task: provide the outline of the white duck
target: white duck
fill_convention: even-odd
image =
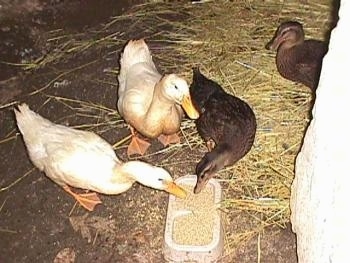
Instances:
[[[174,183],[172,178],[168,172],[162,168],[153,166],[145,162],[137,161],[123,162],[119,160],[110,144],[94,133],[75,129],[61,125],[55,124],[29,109],[28,105],[22,103],[15,112],[18,127],[21,132],[31,160],[35,166],[46,173],[46,175],[70,194],[84,207],[90,211],[101,202],[96,193],[76,194],[69,188],[71,186],[110,195],[117,194],[127,191],[133,184],[136,181],[146,186],[157,189],[166,191],[182,198],[186,196],[186,192]]]
[[[180,138],[175,134],[179,131],[181,122],[183,118],[183,108],[191,119],[195,119],[200,116],[192,103],[187,82],[182,78],[174,74],[170,74],[162,76],[157,70],[147,45],[143,39],[129,41],[125,47],[120,59],[120,71],[118,77],[119,86],[118,91],[118,99],[117,106],[119,113],[130,126],[133,135],[132,140],[128,148],[128,156],[135,153],[143,155],[150,144],[135,136],[134,129],[145,137],[152,138],[158,138],[165,146],[171,143],[179,142]]]

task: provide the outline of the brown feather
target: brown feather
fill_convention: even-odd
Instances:
[[[196,126],[200,136],[208,143],[214,140],[215,146],[210,152],[206,153],[196,167],[197,181],[194,192],[199,193],[205,186],[208,180],[214,176],[214,174],[226,166],[232,165],[246,155],[252,147],[255,138],[256,128],[256,121],[255,114],[247,103],[242,100],[227,93],[218,84],[202,75],[199,69],[193,69],[193,81],[190,88],[191,97],[194,104],[200,112],[200,116],[196,121]]]
[[[317,88],[324,55],[326,54],[328,48],[325,42],[312,39],[304,40],[304,33],[302,24],[294,21],[289,21],[281,24],[277,29],[274,36],[266,46],[266,49],[277,50],[276,61],[276,65],[279,72],[284,78],[292,81],[301,83],[313,90]]]

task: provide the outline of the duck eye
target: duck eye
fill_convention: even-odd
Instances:
[[[176,84],[175,86],[174,86],[177,91],[178,89],[177,85]]]
[[[283,31],[282,32],[281,34],[282,36],[286,34],[289,30],[288,29]]]
[[[163,181],[163,179],[162,178],[158,178],[158,181]]]

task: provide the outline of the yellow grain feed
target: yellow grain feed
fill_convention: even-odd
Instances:
[[[214,188],[209,183],[207,186],[200,194],[193,194],[193,186],[183,184],[182,187],[188,191],[187,199],[176,199],[175,208],[177,210],[183,210],[184,212],[174,219],[173,228],[173,239],[175,243],[182,245],[202,246],[202,245],[209,245],[213,238],[213,231],[214,219],[217,214],[214,201]]]

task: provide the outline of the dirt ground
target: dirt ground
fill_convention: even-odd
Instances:
[[[118,1],[104,0],[96,1],[30,0],[19,0],[15,1],[0,1],[0,123],[0,172],[0,262],[130,262],[151,263],[165,262],[162,256],[162,245],[168,194],[146,188],[136,184],[127,192],[117,196],[108,196],[100,195],[104,205],[99,205],[94,212],[88,213],[82,208],[74,205],[74,200],[59,187],[32,166],[28,158],[21,137],[16,129],[12,110],[16,102],[26,102],[36,111],[55,122],[93,130],[112,143],[119,141],[129,134],[126,125],[109,112],[100,107],[85,109],[73,101],[67,101],[58,98],[69,98],[115,109],[116,97],[116,79],[113,70],[118,68],[118,54],[122,47],[111,46],[92,52],[88,50],[59,63],[50,64],[34,71],[26,71],[13,64],[26,63],[44,55],[54,48],[54,41],[46,42],[51,36],[49,32],[58,29],[64,30],[65,34],[93,31],[96,26],[108,22],[110,17],[128,12],[132,6],[142,1]],[[281,229],[274,227],[265,230],[223,257],[222,262],[275,262],[292,263],[297,262],[295,236],[289,228]],[[190,149],[186,144],[174,147],[165,153],[161,151],[161,145],[153,140],[151,152],[155,153],[144,158],[148,161],[163,165],[173,173],[175,177],[193,172],[196,163],[204,152],[204,148]],[[226,232],[232,232],[251,223],[248,216],[243,213],[226,215]],[[113,30],[123,30],[132,38],[143,36],[144,32],[136,32],[130,27],[120,24],[115,24]],[[117,155],[126,160],[125,147],[117,147]],[[114,124],[118,129],[108,127],[107,122]],[[88,127],[80,126],[87,123],[95,125]],[[12,62],[12,66],[3,62]]]

